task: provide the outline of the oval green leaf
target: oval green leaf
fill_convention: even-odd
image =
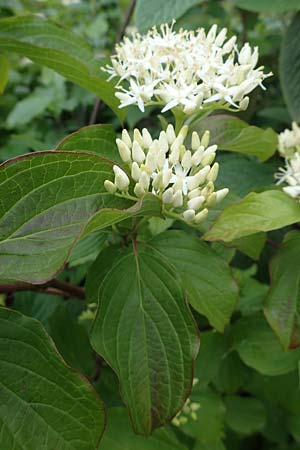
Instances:
[[[93,52],[88,43],[74,33],[50,21],[34,15],[9,17],[0,20],[0,50],[7,52],[14,52],[20,55],[25,56],[37,63],[50,68],[54,70],[70,81],[98,95],[118,116],[122,121],[125,117],[126,111],[118,108],[119,103],[115,96],[115,89],[113,84],[106,81],[104,73],[100,68],[103,62],[95,59]]]
[[[260,193],[250,193],[243,199],[225,208],[208,232],[204,235],[204,239],[211,241],[218,240],[229,242],[235,239],[254,234],[258,232],[274,230],[300,221],[300,204],[283,192],[275,190],[271,190]]]
[[[173,270],[157,253],[147,246],[135,242],[133,250],[129,249],[121,254],[119,250],[106,249],[99,257],[94,264],[93,272],[98,271],[98,280],[94,280],[93,291],[98,293],[98,309],[91,333],[91,341],[94,348],[105,359],[118,375],[120,381],[122,396],[129,410],[134,429],[138,434],[149,435],[154,429],[167,423],[182,407],[191,389],[193,373],[193,363],[198,351],[198,333],[194,322],[185,302],[181,287]]]
[[[97,450],[105,425],[105,414],[103,405],[92,387],[87,380],[74,370],[67,366],[57,351],[52,341],[38,321],[11,310],[0,308],[0,394],[1,401],[0,412],[0,449],[31,450],[47,450],[51,449],[70,450]]]
[[[168,261],[173,266],[180,277],[189,302],[195,310],[206,316],[211,324],[219,331],[223,332],[225,327],[229,322],[232,314],[235,308],[238,298],[238,289],[226,261],[215,253],[209,246],[194,236],[178,230],[171,230],[157,236],[150,243],[162,257]]]

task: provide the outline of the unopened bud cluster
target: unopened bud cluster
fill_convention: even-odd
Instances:
[[[291,130],[287,129],[282,132],[279,136],[279,152],[285,159],[285,168],[279,168],[279,171],[275,174],[275,178],[278,180],[277,184],[286,183],[288,186],[283,187],[283,191],[292,197],[300,200],[300,127],[293,121]]]
[[[194,131],[191,140],[191,149],[187,149],[184,143],[189,128],[185,125],[176,136],[173,126],[169,124],[166,131],[161,131],[158,139],[153,139],[145,127],[141,133],[137,128],[134,131],[132,140],[127,131],[123,130],[121,139],[116,140],[121,158],[127,167],[134,184],[133,191],[136,198],[142,197],[145,193],[150,192],[159,197],[163,203],[165,212],[174,212],[181,215],[186,222],[197,224],[203,221],[207,216],[209,207],[213,206],[224,198],[228,192],[227,188],[215,191],[214,183],[218,175],[219,167],[218,163],[214,162],[216,155],[217,145],[209,145],[209,131],[205,132],[201,138]],[[105,185],[106,190],[113,194],[117,192],[127,196],[130,185],[130,178],[123,169],[116,165],[113,168],[115,176],[114,182],[106,180]]]

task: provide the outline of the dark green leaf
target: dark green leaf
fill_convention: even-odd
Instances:
[[[195,377],[199,380],[197,386],[203,386],[208,384],[216,375],[221,364],[222,359],[226,351],[226,343],[223,335],[213,331],[210,331],[201,333],[201,349],[196,360],[195,367]]]
[[[0,448],[4,450],[14,449],[19,450],[48,450],[52,449],[69,450],[97,450],[104,427],[105,419],[103,406],[92,386],[82,377],[66,365],[58,353],[52,342],[38,321],[24,316],[19,313],[0,307],[0,395],[1,399],[0,416]]]
[[[210,131],[211,135],[210,144],[218,144],[218,149],[241,153],[251,156],[255,156],[264,161],[270,158],[275,153],[278,142],[277,134],[273,130],[269,128],[265,130],[254,126],[250,126],[245,122],[237,118],[227,115],[214,115],[216,116],[211,116],[194,123],[191,127],[191,131],[195,130],[201,134],[206,130]]]
[[[102,252],[94,264],[94,273],[98,270],[99,275],[94,291],[98,291],[98,310],[91,333],[91,341],[95,350],[102,355],[115,371],[119,377],[123,399],[128,407],[134,428],[138,434],[149,435],[152,430],[168,422],[183,405],[191,387],[193,362],[198,352],[198,336],[194,321],[186,306],[181,288],[171,267],[152,248],[135,243],[134,250],[129,249],[122,254],[110,248]]]
[[[300,221],[300,204],[283,192],[275,190],[271,190],[260,193],[250,193],[243,199],[225,208],[219,216],[209,231],[205,234],[204,238],[211,241],[218,240],[229,242],[235,239],[257,233],[257,232],[274,230]]]
[[[68,364],[83,373],[87,376],[91,376],[93,372],[95,363],[93,356],[93,351],[90,344],[87,332],[83,326],[78,323],[76,319],[74,319],[68,310],[65,305],[60,305],[49,319],[49,332],[55,343],[60,353]]]
[[[243,9],[255,12],[266,12],[268,13],[272,11],[274,13],[282,13],[288,11],[296,10],[300,9],[300,5],[298,0],[234,0],[234,4],[239,7]]]
[[[203,0],[165,0],[162,2],[159,0],[154,0],[150,1],[146,0],[137,0],[137,3],[135,15],[135,22],[140,31],[145,31],[154,25],[158,25],[164,23],[169,22],[181,16],[189,9],[193,6],[203,2]]]
[[[151,437],[145,438],[141,436],[137,436],[133,431],[128,419],[128,416],[124,408],[111,408],[109,411],[109,418],[106,430],[100,446],[101,450],[184,450],[187,448],[179,443],[174,434],[169,429],[165,428],[155,431]]]
[[[300,12],[294,18],[290,26],[288,27],[283,39],[282,44],[280,58],[280,79],[283,92],[290,114],[295,121],[300,121],[300,111],[299,107],[300,95],[300,49],[299,45],[300,29]],[[300,5],[298,0],[294,0],[298,4],[298,9],[300,9]]]
[[[300,349],[292,350],[288,352],[284,352],[276,336],[264,318],[259,313],[239,319],[233,327],[233,346],[238,352],[243,362],[263,374],[272,376],[284,374],[293,371],[297,366],[300,356]]]
[[[4,55],[0,55],[0,94],[2,94],[3,93],[8,80],[9,64],[8,60]]]
[[[71,267],[76,267],[76,266],[94,261],[102,249],[105,247],[107,238],[107,232],[102,232],[100,231],[87,235],[78,241],[72,251],[68,259],[68,266]]]
[[[82,128],[66,137],[57,145],[56,150],[67,151],[86,151],[96,153],[113,161],[118,163],[122,162],[119,155],[116,144],[116,134],[113,127],[110,125],[92,125]]]
[[[224,357],[219,368],[219,372],[214,380],[214,383],[220,391],[228,394],[232,394],[236,392],[240,388],[244,385],[245,381],[248,379],[250,370],[247,366],[244,365],[237,353],[230,351]]]
[[[103,71],[100,70],[101,62],[96,60],[90,46],[81,38],[72,32],[65,29],[50,21],[37,16],[27,15],[29,16],[18,16],[10,18],[1,19],[0,24],[0,50],[7,52],[15,52],[20,55],[25,56],[37,63],[50,68],[54,70],[69,80],[90,91],[98,95],[122,120],[125,116],[125,111],[118,108],[118,101],[115,96],[114,88],[113,84],[106,81]]]
[[[56,152],[52,151],[30,154],[9,161],[0,166],[0,278],[38,283],[43,283],[55,275],[63,266],[69,255],[71,249],[79,236],[98,230],[129,217],[145,214],[159,215],[161,202],[158,198],[150,194],[128,209],[116,209],[130,206],[131,202],[108,194],[104,188],[104,180],[113,178],[112,163],[98,155],[70,152]]]
[[[225,326],[229,322],[231,315],[235,308],[237,300],[237,287],[232,277],[229,266],[225,260],[219,256],[206,244],[194,236],[181,231],[172,230],[161,234],[154,238],[151,243],[163,257],[167,259],[175,268],[182,280],[184,288],[188,295],[188,300],[196,310],[207,317],[212,325],[219,331],[223,331]]]
[[[266,241],[266,233],[261,232],[255,234],[236,239],[232,241],[230,245],[246,255],[255,260],[258,260]]]
[[[299,289],[300,275],[300,231],[294,231],[287,234],[283,243],[280,249],[275,255],[271,261],[270,268],[270,273],[271,281],[270,290],[266,299],[264,311],[268,321],[280,340],[285,350],[295,347],[300,346],[300,321],[299,317],[300,305],[300,293]]]
[[[226,414],[225,419],[228,426],[238,433],[245,434],[251,434],[260,431],[264,426],[266,419],[265,409],[263,403],[258,400],[254,398],[234,396],[227,396],[224,401],[226,408]]]

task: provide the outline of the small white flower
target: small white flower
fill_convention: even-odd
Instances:
[[[295,153],[290,159],[285,159],[285,168],[279,168],[279,171],[275,174],[275,178],[278,180],[277,183],[278,184],[286,183],[289,186],[283,187],[283,191],[285,192],[293,198],[296,198],[300,200],[300,153]]]
[[[286,129],[281,133],[280,133],[278,137],[278,148],[281,155],[286,158],[290,158],[296,153],[300,153],[300,128],[296,122],[292,122],[292,130]]]
[[[227,40],[227,28],[223,29],[217,34],[217,26],[213,25],[206,35],[203,27],[195,31],[180,30],[176,33],[173,29],[174,21],[172,25],[164,24],[158,30],[155,26],[144,36],[136,32],[132,33],[131,38],[125,37],[123,41],[116,46],[116,53],[111,59],[112,65],[102,69],[110,74],[110,78],[118,78],[116,95],[120,101],[120,108],[133,104],[137,105],[142,112],[146,106],[154,102],[162,105],[162,113],[176,107],[181,109],[185,114],[189,115],[202,108],[211,108],[210,104],[214,103],[216,107],[232,107],[238,110],[243,110],[247,108],[249,101],[248,94],[258,86],[264,88],[262,84],[263,80],[272,74],[263,74],[263,67],[256,67],[258,60],[258,47],[252,49],[247,42],[239,51],[236,45],[236,35]],[[167,132],[169,142],[171,134]]]
[[[122,139],[117,139],[117,144],[121,157],[130,170],[131,176],[135,184],[133,190],[136,197],[140,198],[148,191],[162,199],[165,212],[180,215],[186,222],[198,224],[207,217],[209,207],[222,200],[228,193],[227,188],[214,192],[214,182],[217,178],[219,167],[218,163],[214,163],[211,168],[210,163],[215,158],[217,147],[216,145],[209,146],[209,133],[205,132],[201,139],[194,131],[192,138],[192,149],[187,149],[184,144],[184,140],[188,132],[188,127],[184,125],[176,137],[173,125],[168,125],[166,132],[162,131],[158,139],[153,139],[148,130],[144,129],[141,134],[137,128],[133,131],[133,140],[124,129],[122,133]],[[118,190],[126,197],[130,182],[128,175],[116,164],[113,168],[115,175],[114,183],[108,180],[105,181],[104,186],[110,193],[114,193]]]

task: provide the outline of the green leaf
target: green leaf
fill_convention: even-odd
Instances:
[[[198,351],[198,336],[195,324],[185,302],[181,287],[171,267],[150,247],[136,242],[133,249],[129,249],[120,254],[119,248],[104,250],[94,264],[94,270],[98,271],[98,280],[94,290],[98,292],[98,309],[91,333],[91,341],[94,348],[105,359],[118,375],[120,381],[122,396],[129,410],[134,429],[138,434],[149,435],[152,430],[168,422],[183,405],[190,391],[193,373],[193,363]]]
[[[300,303],[300,293],[299,289],[300,275],[300,231],[292,231],[286,235],[284,242],[280,249],[275,255],[271,261],[270,266],[270,275],[271,281],[270,290],[265,301],[264,313],[269,323],[279,338],[285,350],[295,347],[300,346],[300,321],[299,317]]]
[[[58,353],[51,340],[39,322],[8,309],[0,308],[0,395],[1,399],[0,418],[0,449],[33,450],[48,450],[52,449],[71,450],[96,450],[104,429],[105,415],[102,404],[93,388],[83,377],[66,365]]]
[[[217,373],[221,364],[222,359],[226,351],[226,344],[224,336],[214,331],[210,331],[201,333],[201,349],[196,360],[195,367],[195,377],[199,380],[197,386],[204,386],[211,382]]]
[[[240,154],[226,152],[218,153],[217,159],[220,166],[219,174],[216,183],[218,187],[223,186],[228,187],[231,193],[233,192],[239,196],[243,197],[252,191],[265,190],[270,185],[274,185],[274,174],[278,169],[278,161],[269,161],[267,165],[255,158]]]
[[[0,54],[0,94],[3,94],[4,90],[8,80],[9,68],[9,62],[7,58],[3,55]]]
[[[113,84],[106,81],[103,71],[99,68],[104,63],[95,59],[93,52],[89,45],[81,38],[75,34],[52,22],[37,16],[30,15],[26,16],[17,16],[0,20],[0,47],[1,51],[10,52],[15,52],[20,55],[25,56],[37,63],[52,69],[74,83],[96,94],[118,115],[120,119],[124,119],[125,115],[125,111],[118,108],[119,103],[115,96],[115,90]]]
[[[68,256],[70,250],[90,217],[109,202],[111,207],[117,200],[104,190],[104,179],[111,177],[112,164],[98,156],[86,153],[60,152],[41,152],[20,157],[3,164],[0,168],[0,254],[0,278],[40,283],[44,282],[53,276],[62,267]]]
[[[197,384],[192,394],[191,399],[192,403],[198,403],[201,407],[196,411],[197,419],[195,420],[189,418],[187,423],[179,428],[185,433],[197,439],[197,441],[206,444],[217,445],[224,436],[224,429],[225,407],[221,398],[209,388],[199,389],[197,391]]]
[[[7,118],[7,124],[8,128],[15,128],[23,126],[30,123],[33,119],[45,111],[52,101],[51,91],[46,88],[39,88],[22,100],[17,102],[15,106],[9,114]]]
[[[188,299],[190,303],[197,311],[206,316],[212,325],[219,331],[223,331],[225,327],[229,322],[236,305],[238,296],[237,287],[232,277],[229,266],[223,258],[219,256],[206,244],[194,236],[178,230],[173,230],[160,234],[151,241],[151,245],[155,247],[162,257],[167,259],[175,268],[182,280],[183,286],[187,293]]]
[[[300,443],[300,429],[299,425],[300,421],[300,415],[296,415],[298,416],[289,416],[287,420],[287,422],[288,428],[293,437],[297,442],[298,443]]]
[[[265,245],[267,236],[266,233],[261,232],[253,235],[246,236],[235,240],[231,242],[231,246],[235,248],[241,252],[245,254],[256,261],[258,260],[263,249]]]
[[[132,202],[108,194],[104,187],[104,180],[113,178],[112,163],[96,154],[50,151],[26,155],[9,161],[0,166],[0,279],[15,280],[37,283],[46,282],[62,269],[73,246],[79,237],[111,225],[127,218],[143,214],[160,215],[161,201],[151,194],[147,195],[131,208]],[[130,209],[116,209],[127,207]]]
[[[49,324],[48,326],[49,319],[61,303],[62,302],[62,298],[56,295],[52,295],[27,291],[15,293],[12,308],[18,311],[24,315],[34,318],[41,322],[48,331],[49,328]]]
[[[118,152],[116,144],[116,134],[112,125],[93,125],[89,126],[86,126],[66,137],[57,145],[56,150],[67,151],[86,151],[96,153],[113,161],[118,163],[122,163],[121,159]]]
[[[297,371],[295,370],[291,372],[283,375],[273,377],[267,376],[263,376],[256,372],[250,379],[250,383],[247,387],[247,391],[248,391],[258,398],[262,399],[266,403],[270,403],[274,409],[277,407],[281,409],[284,413],[294,414],[296,415],[300,414],[300,396],[299,379]]]
[[[61,304],[55,311],[49,319],[49,332],[56,346],[68,365],[77,369],[87,376],[91,376],[94,370],[95,362],[93,356],[93,351],[89,341],[88,334],[84,327],[77,322],[72,316],[65,305]]]
[[[284,352],[276,336],[273,332],[264,318],[259,313],[239,319],[233,327],[233,348],[237,350],[244,363],[265,375],[275,376],[290,372],[296,368],[300,357],[300,349],[292,350],[288,352]]]
[[[109,420],[100,446],[101,450],[186,450],[186,447],[179,443],[174,434],[169,429],[165,428],[155,431],[151,437],[146,438],[134,434],[130,425],[126,411],[124,408],[114,407],[109,410]]]
[[[169,22],[182,16],[187,10],[196,5],[203,2],[203,0],[165,0],[162,2],[159,0],[152,0],[151,2],[147,0],[137,0],[137,4],[135,14],[135,23],[139,30],[143,32],[147,31],[147,29],[155,25],[159,25],[164,23]]]
[[[242,387],[249,376],[250,369],[244,365],[239,356],[236,352],[228,351],[222,360],[219,370],[218,374],[214,380],[214,384],[219,391],[229,394],[235,393],[238,389]]]
[[[221,115],[210,116],[194,123],[191,127],[190,132],[194,130],[201,134],[206,130],[210,131],[211,135],[210,144],[217,144],[219,150],[225,150],[258,157],[262,161],[269,159],[276,151],[278,140],[277,134],[270,128],[265,130],[257,127],[248,125],[247,123],[235,117],[219,114]]]
[[[282,41],[279,69],[280,71],[280,77],[281,85],[287,106],[290,114],[295,121],[300,121],[300,112],[299,108],[300,94],[300,51],[299,44],[300,22],[300,12],[294,18],[287,30]],[[297,0],[298,9],[300,9],[299,3]]]
[[[234,0],[234,4],[242,9],[243,9],[255,12],[265,12],[269,13],[271,11],[274,13],[282,13],[287,11],[298,10],[300,9],[300,5],[298,0]]]
[[[107,232],[102,232],[101,231],[87,235],[78,241],[72,251],[68,259],[68,266],[71,267],[76,267],[76,266],[94,261],[100,252],[105,246],[108,236]]]
[[[266,416],[265,409],[263,403],[258,400],[254,398],[247,397],[231,396],[227,396],[224,401],[226,408],[226,414],[225,419],[228,426],[232,429],[238,433],[244,434],[246,435],[258,432],[264,427],[266,420]]]
[[[205,234],[204,238],[211,241],[218,240],[229,242],[235,239],[257,233],[257,232],[274,230],[300,221],[300,204],[283,192],[275,190],[271,190],[260,193],[250,193],[243,199],[225,208],[219,216],[209,231]]]

